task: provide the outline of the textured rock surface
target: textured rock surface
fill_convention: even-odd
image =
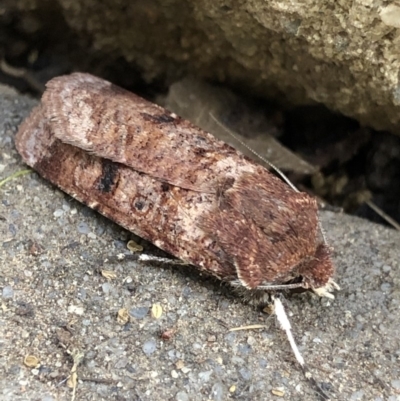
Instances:
[[[98,258],[124,251],[129,234],[114,224],[74,201],[32,173],[9,182],[1,188],[0,217],[0,348],[0,400],[45,400],[70,399],[71,391],[62,382],[68,375],[73,363],[59,344],[60,339],[70,348],[85,352],[85,359],[79,367],[78,400],[219,400],[236,399],[243,400],[270,399],[272,389],[282,388],[285,394],[283,400],[318,400],[297,366],[285,337],[272,318],[258,312],[217,283],[184,268],[149,266],[128,262],[106,267],[116,273],[115,279],[109,281],[99,273]],[[398,323],[400,318],[399,233],[344,215],[323,213],[322,218],[329,240],[334,247],[339,282],[342,287],[335,301],[322,300],[308,294],[290,296],[285,301],[299,346],[316,377],[341,400],[399,400],[400,354]],[[4,178],[24,167],[13,145],[13,138],[19,123],[35,102],[9,92],[0,96],[0,178]],[[254,324],[266,324],[266,330],[229,332],[228,328]],[[23,363],[24,357],[29,354],[40,358],[41,367],[27,368]],[[117,312],[125,307],[132,318],[127,325],[117,323]],[[162,305],[163,313],[158,321],[151,317],[150,310],[154,303]],[[170,340],[161,340],[159,333],[174,328],[175,333]]]
[[[312,101],[320,102],[377,129],[388,129],[400,134],[399,38],[400,18],[400,3],[388,4],[382,0],[331,1],[327,0],[288,1],[276,0],[271,1],[249,0],[237,2],[222,0],[215,1],[203,0],[188,2],[179,0],[135,2],[110,0],[99,2],[95,0],[58,0],[60,11],[70,26],[89,44],[88,57],[99,52],[106,63],[116,63],[123,58],[133,66],[138,66],[147,80],[161,79],[174,80],[190,72],[195,75],[228,82],[254,95],[286,97],[292,102],[305,103]],[[20,6],[24,10],[50,5],[37,0],[9,1],[9,7]]]

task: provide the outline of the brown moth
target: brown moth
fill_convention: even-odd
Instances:
[[[16,146],[24,161],[47,179],[78,200],[167,252],[228,283],[251,290],[269,290],[299,287],[312,290],[320,295],[333,297],[331,292],[336,286],[332,278],[334,271],[329,248],[325,241],[319,225],[316,200],[308,195],[294,190],[263,167],[252,161],[231,147],[170,112],[106,81],[83,72],[51,79],[40,103],[21,126],[16,137]]]

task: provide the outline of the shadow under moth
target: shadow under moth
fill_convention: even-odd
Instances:
[[[231,147],[174,114],[102,79],[81,72],[51,79],[40,103],[20,127],[16,137],[16,146],[24,161],[41,175],[78,200],[172,255],[225,282],[252,292],[275,291],[301,287],[322,296],[334,297],[331,293],[337,286],[333,280],[334,269],[330,254],[319,223],[316,199],[295,190],[267,170]],[[286,316],[279,298],[274,296],[276,314],[281,325],[287,333],[297,359],[304,369],[304,362],[295,345]]]

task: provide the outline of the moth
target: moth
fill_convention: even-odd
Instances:
[[[333,279],[334,270],[329,247],[325,241],[319,224],[316,200],[305,193],[295,191],[263,167],[250,160],[234,149],[174,114],[102,79],[81,72],[51,79],[40,103],[20,127],[16,137],[16,146],[24,161],[41,175],[70,195],[163,250],[230,284],[252,290],[271,290],[298,287],[311,290],[320,295],[329,296],[334,288]]]
[[[231,285],[253,291],[271,291],[295,288],[310,290],[321,296],[333,297],[332,292],[337,286],[333,280],[334,268],[331,258],[331,251],[325,240],[320,226],[316,200],[307,194],[295,190],[266,169],[231,147],[176,115],[104,80],[84,73],[75,74],[55,78],[48,82],[40,104],[21,125],[16,137],[16,146],[24,161],[41,175],[78,200],[172,255]]]

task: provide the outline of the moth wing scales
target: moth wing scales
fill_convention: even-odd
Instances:
[[[97,204],[96,210],[125,228],[154,243],[164,250],[220,278],[229,273],[230,265],[219,263],[217,255],[221,255],[221,251],[217,249],[201,230],[191,224],[196,220],[196,214],[201,212],[201,208],[208,207],[212,195],[199,193],[171,186],[170,191],[174,189],[180,199],[181,210],[177,212],[177,201],[172,202],[164,183],[146,175],[141,174],[126,166],[114,163],[118,168],[117,173],[119,177],[115,182],[118,191],[124,192],[126,196],[113,192],[114,188],[106,190],[96,185],[104,172],[104,160],[73,146],[63,143],[53,136],[39,106],[21,126],[16,137],[16,145],[25,162],[38,171],[41,175],[84,204],[93,205]],[[140,212],[133,205],[143,201]],[[35,158],[27,157],[33,149]],[[151,201],[153,206],[147,210],[142,209],[148,206]],[[34,143],[34,148],[28,145]]]
[[[187,122],[174,117],[170,113],[104,81],[85,73],[52,79],[43,97],[41,108],[22,125],[17,137],[17,145],[25,160],[51,181],[86,204],[97,203],[97,210],[126,228],[155,243],[163,244],[163,249],[221,278],[240,277],[251,289],[271,278],[272,282],[290,277],[291,270],[299,260],[299,249],[305,248],[305,253],[300,252],[300,259],[305,256],[314,257],[313,251],[316,246],[314,235],[317,218],[311,202],[303,222],[297,217],[298,209],[293,202],[298,197],[307,201],[307,195],[294,193],[263,168],[248,160],[238,152]],[[104,175],[101,158],[116,162],[118,174],[128,174],[132,183],[142,187],[125,189],[131,195],[111,193],[112,179]],[[237,184],[229,196],[227,189],[223,201],[232,208],[220,226],[220,238],[216,239],[214,233],[216,219],[215,214],[221,201],[217,186],[221,180]],[[165,181],[178,191],[188,209],[180,214],[173,202],[162,197]],[[87,159],[96,169],[91,178],[82,178],[87,169],[83,168],[79,186],[75,167]],[[141,209],[142,198],[163,212],[163,216],[147,211],[146,215]],[[326,264],[322,276],[333,274],[326,255],[322,252]],[[277,213],[279,222],[272,219],[264,221],[270,209]],[[43,130],[42,140],[24,131],[38,131]],[[291,220],[309,224],[309,229],[292,225]],[[235,232],[226,228],[237,221],[241,222]],[[27,146],[38,154],[29,160]],[[268,229],[274,240],[282,238],[281,245],[272,244]],[[28,143],[43,140],[43,144],[32,146]],[[161,198],[154,201],[152,191]],[[296,233],[303,228],[303,234],[300,238]],[[122,192],[122,181],[116,188]],[[66,143],[76,144],[81,150]],[[61,139],[65,144],[55,139],[54,135]],[[121,124],[125,129],[118,133]],[[279,257],[283,253],[287,258]]]
[[[233,169],[227,164],[218,163],[222,158],[237,157],[237,151],[186,121],[179,118],[160,107],[103,80],[83,73],[76,73],[69,76],[58,77],[47,83],[47,89],[43,96],[43,102],[46,106],[45,111],[55,136],[62,141],[97,155],[128,166],[176,186],[201,192],[213,191],[214,182],[220,174]],[[121,131],[125,132],[123,141],[121,137]]]

